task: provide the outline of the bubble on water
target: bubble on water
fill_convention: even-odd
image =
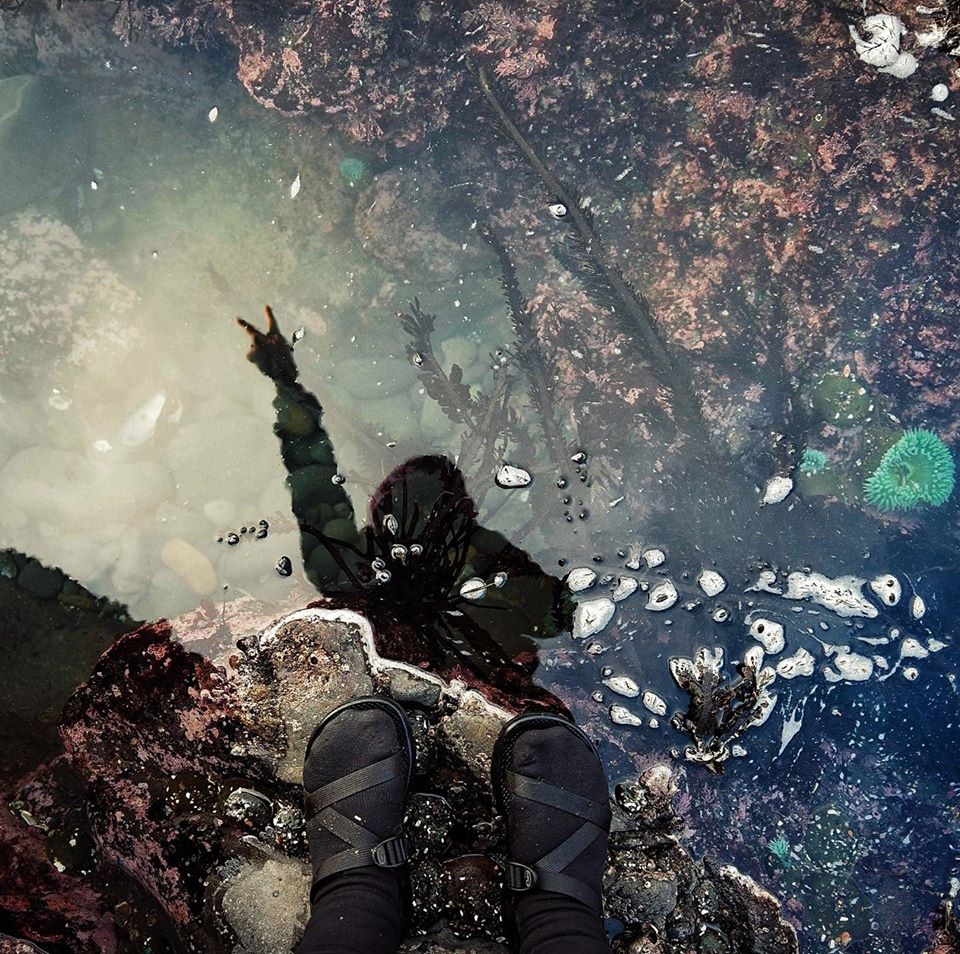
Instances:
[[[625,675],[612,675],[604,680],[604,685],[619,695],[629,698],[634,698],[638,696],[640,692],[639,686],[633,679]]]
[[[763,617],[759,617],[750,622],[749,635],[760,643],[768,654],[774,655],[782,651],[785,645],[784,628],[782,624]]]
[[[643,561],[648,568],[655,568],[663,564],[666,559],[666,554],[661,548],[649,548],[643,551],[642,556]]]
[[[530,473],[526,469],[505,463],[503,463],[496,475],[495,481],[498,486],[504,489],[512,489],[525,487],[531,484],[533,479]]]
[[[94,441],[92,446],[97,451],[101,453],[105,453],[112,450],[112,446],[108,440],[104,439],[99,439]]]
[[[375,580],[379,584],[387,584],[392,578],[392,574],[387,569],[382,569],[376,572]]]
[[[897,577],[892,574],[881,574],[870,581],[869,585],[871,590],[878,598],[882,602],[886,605],[894,605],[898,604],[902,596],[902,587]]]
[[[571,592],[579,592],[593,586],[597,577],[596,571],[588,567],[574,567],[567,576],[567,586]]]
[[[418,557],[422,555],[423,551],[423,546],[418,543],[414,543],[409,546],[409,555],[413,557]]]
[[[332,475],[331,482],[336,485],[342,485],[346,483],[346,479],[343,475],[339,474]]]
[[[371,562],[371,568],[376,572],[382,571],[386,568],[386,564],[384,560],[378,557],[379,558],[374,558]]]
[[[645,708],[656,716],[665,716],[667,712],[667,704],[664,699],[653,691],[648,690],[643,693],[641,701]]]
[[[671,580],[663,580],[650,589],[645,609],[658,612],[666,611],[675,605],[679,597],[676,587]]]
[[[635,715],[623,706],[619,705],[612,705],[609,710],[609,716],[612,722],[619,725],[638,727],[643,725],[643,720],[639,717]]]
[[[391,547],[390,554],[392,559],[405,564],[408,553],[407,547],[406,547],[401,544],[396,544]]]
[[[722,575],[716,571],[707,569],[702,571],[699,576],[697,581],[700,588],[708,597],[718,596],[725,589],[727,585],[726,581]]]
[[[48,404],[55,409],[61,411],[65,411],[69,409],[72,403],[71,399],[67,397],[58,389],[54,389],[48,399]]]
[[[483,579],[478,577],[473,577],[461,585],[459,592],[461,597],[468,600],[475,601],[482,599],[486,593],[487,585]]]
[[[610,622],[616,611],[616,604],[609,598],[600,598],[579,603],[574,610],[573,625],[573,638],[580,639],[594,635],[599,632]]]
[[[292,562],[289,557],[284,555],[279,558],[275,568],[278,575],[282,577],[288,577],[292,575],[293,569]]]

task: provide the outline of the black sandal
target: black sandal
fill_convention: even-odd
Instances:
[[[506,887],[513,892],[525,892],[536,888],[573,897],[600,913],[602,909],[602,897],[597,887],[567,873],[568,867],[598,838],[607,839],[610,820],[610,810],[607,801],[601,803],[539,780],[515,772],[509,768],[514,746],[520,735],[529,730],[562,726],[576,736],[600,762],[596,749],[583,731],[566,718],[549,714],[529,714],[516,717],[504,726],[495,745],[492,763],[492,780],[498,808],[509,831],[508,797],[512,795],[574,816],[583,822],[581,826],[543,857],[529,864],[510,859],[506,864]]]
[[[349,773],[305,795],[305,819],[307,826],[318,824],[350,847],[314,864],[313,885],[334,874],[355,868],[371,866],[394,868],[405,864],[410,856],[409,843],[402,829],[392,837],[382,838],[335,809],[336,803],[360,792],[400,777],[405,777],[404,801],[410,793],[415,761],[413,735],[402,708],[392,700],[379,697],[364,697],[339,706],[326,715],[314,731],[307,746],[308,755],[315,740],[332,719],[345,710],[353,708],[380,708],[394,719],[401,748],[399,752]]]

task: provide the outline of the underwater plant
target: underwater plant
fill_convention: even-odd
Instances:
[[[933,432],[921,429],[912,429],[905,432],[898,442],[885,453],[878,467],[864,483],[864,496],[869,504],[879,510],[889,512],[911,510],[923,505],[940,506],[946,502],[953,492],[955,481],[955,464],[952,453],[945,443]]]
[[[801,472],[806,475],[814,475],[823,472],[826,468],[828,464],[828,459],[826,454],[822,451],[808,447],[803,450],[800,466]]]

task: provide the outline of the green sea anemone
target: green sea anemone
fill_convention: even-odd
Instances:
[[[828,464],[828,456],[822,451],[811,448],[805,448],[803,451],[800,466],[801,472],[806,475],[813,475],[818,474],[824,471]]]
[[[767,845],[768,849],[784,867],[791,867],[790,859],[791,849],[790,843],[785,836],[781,834],[776,838],[768,841]]]
[[[367,164],[361,159],[353,157],[347,157],[340,161],[338,168],[340,174],[346,183],[352,187],[357,185],[366,177],[367,171]]]
[[[905,432],[898,442],[885,453],[877,468],[864,484],[864,493],[867,503],[878,510],[889,512],[911,510],[926,504],[937,506],[944,504],[952,494],[955,482],[955,463],[949,448],[935,433],[920,429],[913,429]]]

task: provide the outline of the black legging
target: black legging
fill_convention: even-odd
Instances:
[[[402,900],[399,880],[393,872],[372,868],[362,868],[344,872],[316,886],[312,914],[296,954],[396,954],[402,939]],[[562,895],[539,891],[523,897],[518,906],[517,916],[520,939],[519,954],[610,954],[601,921],[585,904]]]

